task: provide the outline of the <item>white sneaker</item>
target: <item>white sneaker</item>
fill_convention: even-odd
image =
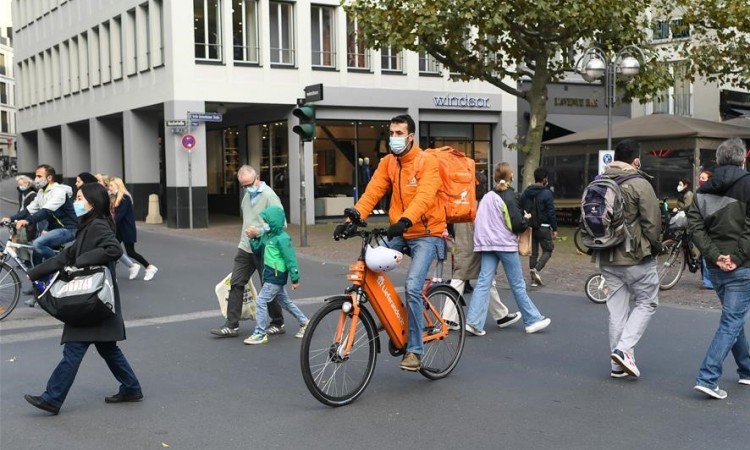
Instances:
[[[145,281],[149,281],[153,279],[158,270],[158,268],[157,267],[153,265],[149,265],[145,270],[144,282]]]
[[[536,322],[526,327],[525,328],[526,333],[529,334],[535,333],[542,330],[546,328],[550,325],[551,321],[551,319],[547,318],[544,319]]]
[[[466,331],[475,336],[483,336],[487,333],[483,330],[481,330],[467,323],[465,326]]]
[[[129,279],[131,280],[136,279],[140,271],[141,267],[139,264],[133,264],[129,269]]]

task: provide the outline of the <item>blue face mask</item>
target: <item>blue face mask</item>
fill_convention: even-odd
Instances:
[[[251,195],[251,196],[254,195],[259,192],[259,188],[258,187],[253,185],[254,186],[251,186],[246,188],[247,193]]]
[[[83,202],[77,201],[73,203],[75,213],[77,217],[80,217],[84,215],[88,212],[85,208]]]
[[[397,155],[403,153],[406,148],[407,144],[407,137],[399,137],[393,136],[389,138],[389,146],[392,152]]]
[[[26,186],[18,186],[18,190],[21,192],[24,192],[28,190],[28,187]]]

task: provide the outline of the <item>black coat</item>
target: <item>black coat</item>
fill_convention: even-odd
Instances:
[[[122,248],[109,225],[108,220],[99,218],[92,221],[87,225],[77,231],[74,244],[67,247],[56,256],[45,261],[29,271],[29,278],[33,281],[58,271],[67,266],[85,267],[97,265],[107,265],[113,276],[113,285],[115,296],[115,305],[116,315],[95,325],[78,327],[65,324],[62,337],[61,343],[72,342],[107,342],[120,341],[126,339],[124,323],[121,310],[119,291],[115,274],[115,263],[122,255]]]
[[[137,243],[137,234],[132,199],[126,194],[122,199],[119,206],[115,208],[115,221],[117,233],[117,239],[122,242],[127,243]]]

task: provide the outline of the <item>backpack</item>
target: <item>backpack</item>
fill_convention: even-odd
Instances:
[[[528,219],[529,227],[534,230],[538,230],[541,226],[542,223],[540,219],[541,215],[538,208],[537,198],[539,194],[530,200],[524,196],[523,201],[523,209],[527,212],[531,214],[531,218]]]
[[[434,149],[426,149],[425,152],[434,155],[438,161],[441,186],[438,192],[438,199],[445,211],[446,223],[454,223],[473,222],[476,216],[477,208],[476,192],[477,184],[474,160],[462,153],[450,147],[442,147]]]
[[[580,226],[583,244],[589,248],[595,250],[607,249],[612,248],[626,241],[626,251],[630,253],[630,232],[624,218],[625,203],[619,186],[626,181],[641,176],[637,173],[612,179],[603,177],[594,180],[585,188],[582,196]]]

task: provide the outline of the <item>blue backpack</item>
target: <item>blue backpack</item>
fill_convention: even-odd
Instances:
[[[598,177],[590,183],[585,189],[582,196],[580,226],[583,243],[589,248],[595,250],[610,249],[626,241],[626,252],[630,252],[632,246],[630,231],[624,217],[624,200],[620,187],[625,181],[642,176],[638,174],[631,174],[614,179],[603,177]]]

